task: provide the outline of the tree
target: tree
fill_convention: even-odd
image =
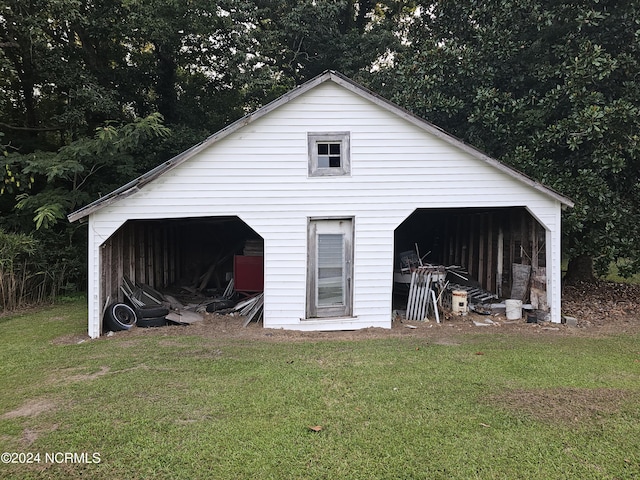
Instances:
[[[433,2],[422,6],[422,14],[409,28],[407,48],[398,52],[394,67],[381,73],[375,81],[398,102],[496,157],[555,188],[575,200],[576,207],[564,213],[564,247],[569,260],[568,280],[593,278],[592,262],[598,274],[605,272],[611,262],[618,261],[623,274],[640,271],[640,253],[635,240],[640,232],[640,186],[638,182],[640,166],[640,89],[637,79],[640,74],[640,38],[639,7],[636,1],[579,1],[560,3],[547,0],[528,2],[509,0],[478,2],[468,0],[461,2]]]
[[[254,0],[244,12],[251,27],[250,32],[253,48],[251,52],[254,64],[269,65],[271,72],[290,80],[293,85],[297,85],[329,69],[337,70],[349,76],[355,76],[362,70],[368,70],[388,51],[394,49],[400,42],[395,30],[404,13],[412,9],[414,2],[385,1],[381,2],[348,0]]]
[[[78,274],[81,268],[69,268],[83,257],[83,231],[63,221],[66,214],[118,186],[190,146],[243,113],[242,102],[236,84],[240,58],[230,43],[237,33],[229,14],[219,3],[201,0],[186,2],[164,0],[159,2],[111,0],[100,2],[78,2],[74,0],[5,0],[0,11],[0,134],[4,159],[0,188],[0,225],[9,235],[25,233],[38,242],[36,256],[50,264],[43,270]],[[162,113],[166,115],[176,133],[173,137],[164,125]]]

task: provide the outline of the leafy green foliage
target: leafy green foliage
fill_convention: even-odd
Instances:
[[[20,176],[31,179],[16,197],[16,209],[33,212],[33,219],[36,229],[52,227],[80,204],[90,198],[84,190],[93,184],[98,172],[104,169],[108,169],[118,163],[119,171],[132,176],[136,171],[135,160],[131,154],[145,144],[159,138],[169,137],[170,130],[162,124],[162,117],[158,114],[153,114],[147,117],[119,127],[109,124],[97,129],[93,138],[84,137],[61,148],[56,152],[35,152],[26,156],[15,153],[8,156],[13,167],[4,169],[15,179],[14,170],[18,170]],[[127,177],[123,175],[112,175],[111,179],[114,183],[114,188]],[[7,194],[14,194],[20,186],[20,181],[13,180],[14,189],[7,190]],[[31,188],[34,182],[39,188]],[[106,174],[99,182],[103,182]]]
[[[586,256],[594,259],[598,273],[603,273],[611,262],[621,258],[630,259],[625,272],[630,273],[640,266],[636,260],[640,254],[634,241],[640,233],[639,189],[640,157],[640,91],[637,80],[640,70],[640,22],[637,2],[570,2],[494,0],[490,2],[436,2],[409,28],[407,47],[397,55],[394,68],[382,73],[375,81],[395,100],[467,141],[564,193],[576,202],[576,208],[564,213],[565,249],[570,258]]]

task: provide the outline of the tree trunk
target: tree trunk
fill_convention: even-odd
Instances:
[[[166,124],[173,124],[177,119],[177,104],[178,102],[176,90],[177,72],[177,65],[171,48],[160,44],[156,44],[157,72],[157,83],[156,88],[158,96],[158,103],[157,101],[158,110],[164,117]]]
[[[568,264],[567,272],[564,278],[565,284],[575,284],[581,282],[594,283],[596,282],[596,278],[594,274],[593,263],[592,257],[585,255],[581,255],[571,259]]]

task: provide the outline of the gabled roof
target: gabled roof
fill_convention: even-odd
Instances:
[[[491,157],[458,139],[436,126],[378,95],[359,84],[339,73],[334,71],[326,71],[252,113],[245,116],[210,136],[200,143],[190,148],[110,193],[68,215],[69,222],[82,219],[94,212],[110,204],[134,194],[148,183],[181,164],[215,143],[321,84],[331,81],[361,97],[404,119],[414,125],[482,161],[558,201],[564,206],[573,207],[573,203],[570,199],[534,180],[522,173]]]

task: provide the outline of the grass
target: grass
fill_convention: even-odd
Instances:
[[[613,262],[609,265],[609,269],[606,276],[602,277],[603,280],[619,283],[640,284],[640,272],[630,277],[624,277],[620,275],[619,270],[620,265],[624,264],[624,261],[620,260],[619,263],[620,264]]]
[[[27,478],[286,479],[397,479],[515,479],[623,479],[640,477],[640,349],[637,336],[596,337],[481,335],[460,336],[441,345],[435,339],[411,337],[350,342],[334,341],[282,343],[165,335],[161,329],[134,336],[125,334],[79,344],[58,341],[86,331],[86,303],[77,300],[46,309],[0,318],[0,451],[40,453],[40,464],[0,464],[0,478]],[[46,452],[99,453],[100,463],[44,462]],[[309,426],[322,426],[318,433]]]

